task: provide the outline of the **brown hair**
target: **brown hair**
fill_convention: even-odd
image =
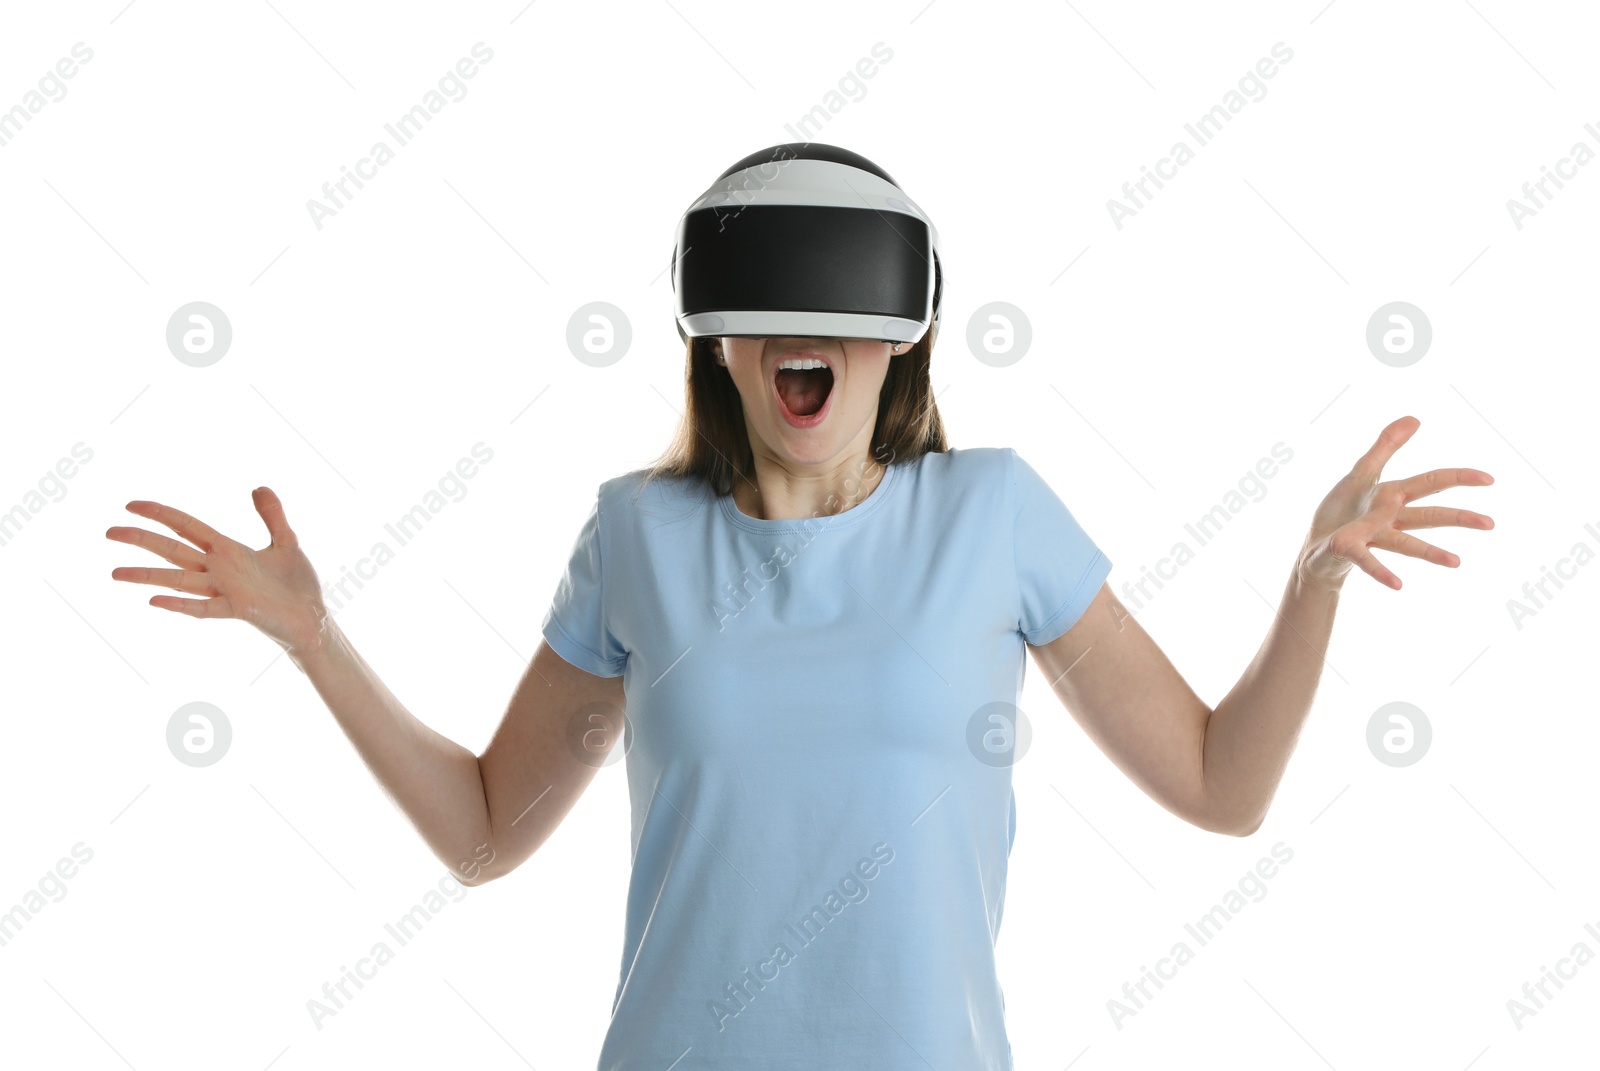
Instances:
[[[731,493],[735,474],[748,481],[754,481],[754,463],[738,389],[713,354],[711,337],[686,340],[685,405],[678,428],[668,448],[647,468],[643,483],[658,477],[686,477],[704,479],[718,496]],[[879,398],[878,411],[870,449],[872,456],[887,465],[950,449],[932,389],[930,371],[933,336],[931,329],[904,354],[892,355]]]

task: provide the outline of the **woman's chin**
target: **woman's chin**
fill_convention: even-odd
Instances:
[[[774,414],[768,436],[768,447],[771,453],[791,464],[798,466],[820,465],[835,461],[854,437],[853,431],[845,430],[847,422],[842,420],[839,413],[825,412],[823,420],[809,427],[795,427],[780,414]]]

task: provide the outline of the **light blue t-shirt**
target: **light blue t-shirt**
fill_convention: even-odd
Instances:
[[[541,630],[565,660],[596,675],[625,677],[626,769],[632,808],[632,863],[619,982],[599,1071],[1009,1071],[1013,1067],[994,955],[1017,819],[1010,769],[1011,728],[1026,666],[1024,641],[1043,645],[1076,623],[1108,575],[1111,564],[1040,475],[1010,448],[964,448],[890,464],[871,494],[840,514],[802,519],[753,519],[701,481],[656,478],[639,491],[642,469],[602,482]]]

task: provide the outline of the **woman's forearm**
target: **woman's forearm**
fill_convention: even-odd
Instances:
[[[456,874],[471,874],[480,849],[490,841],[491,824],[477,755],[418,721],[390,692],[330,617],[325,618],[318,641],[288,648],[289,657],[305,673],[384,790],[412,822],[435,855]]]
[[[1214,708],[1204,729],[1202,771],[1206,798],[1219,826],[1249,834],[1261,824],[1284,772],[1313,699],[1322,670],[1343,581],[1323,582],[1305,579],[1296,566],[1285,587],[1282,600],[1260,649],[1233,689]]]

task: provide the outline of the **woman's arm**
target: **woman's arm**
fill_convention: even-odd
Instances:
[[[488,748],[481,757],[423,724],[399,702],[329,617],[320,643],[288,652],[305,673],[390,799],[404,812],[432,851],[464,885],[480,885],[516,869],[548,838],[586,788],[622,730],[622,677],[598,677],[567,663],[541,639]]]
[[[433,730],[408,711],[349,642],[331,615],[323,623],[319,640],[287,648],[287,653],[308,679],[388,797],[409,819],[437,858],[464,882],[473,883],[478,868],[493,859],[492,832],[479,759],[468,749]]]
[[[155,595],[150,605],[196,618],[245,620],[277,642],[309,679],[390,799],[406,814],[434,854],[465,884],[480,884],[515,869],[551,834],[592,778],[622,729],[623,679],[599,677],[567,663],[542,640],[490,744],[481,757],[426,726],[402,705],[355,649],[327,611],[315,572],[275,493],[263,486],[252,493],[272,543],[257,551],[177,509],[144,499],[128,503],[128,511],[170,527],[189,544],[141,528],[112,527],[106,537],[151,551],[179,568],[119,567],[111,573],[114,580],[168,587],[199,598]]]
[[[1320,676],[1344,577],[1354,565],[1396,590],[1401,582],[1370,554],[1373,546],[1455,568],[1460,558],[1406,534],[1402,530],[1446,526],[1493,528],[1488,516],[1446,507],[1408,507],[1408,502],[1451,486],[1492,484],[1489,474],[1473,469],[1442,469],[1394,482],[1378,483],[1383,465],[1420,425],[1412,416],[1390,423],[1376,442],[1320,504],[1265,640],[1234,688],[1212,709],[1202,702],[1157,645],[1105,585],[1075,626],[1052,642],[1029,649],[1060,699],[1100,749],[1154,800],[1186,820],[1207,830],[1241,836],[1254,832],[1264,819],[1311,705]]]
[[[1079,622],[1055,641],[1029,649],[1059,698],[1100,749],[1147,794],[1179,817],[1209,831],[1245,837],[1259,826],[1281,778],[1315,694],[1337,604],[1339,584],[1308,584],[1291,574],[1277,614],[1257,654],[1229,694],[1213,710],[1203,702],[1107,585],[1103,586]]]

